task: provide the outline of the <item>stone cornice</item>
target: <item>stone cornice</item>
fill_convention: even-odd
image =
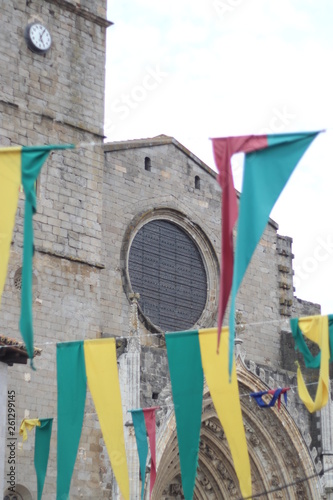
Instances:
[[[92,22],[102,27],[107,28],[113,24],[113,23],[91,12],[87,9],[83,7],[78,4],[74,4],[67,0],[44,0],[47,2],[59,6],[59,7],[74,13],[79,16]]]
[[[104,152],[107,153],[113,151],[129,150],[133,149],[151,147],[169,145],[171,144],[184,153],[185,155],[196,163],[212,177],[217,178],[217,173],[213,170],[195,155],[173,137],[162,134],[155,137],[150,138],[129,140],[121,141],[109,142],[104,144]]]

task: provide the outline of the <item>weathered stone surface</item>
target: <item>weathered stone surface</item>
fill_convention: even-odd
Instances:
[[[8,390],[16,391],[16,428],[24,417],[57,417],[56,342],[116,336],[118,361],[125,423],[128,419],[129,405],[162,406],[157,415],[159,458],[170,476],[161,476],[158,499],[182,494],[168,365],[163,332],[146,321],[143,313],[133,317],[133,296],[127,266],[129,248],[137,230],[150,220],[162,218],[179,225],[196,243],[203,259],[207,276],[207,304],[194,329],[216,326],[219,279],[221,204],[221,192],[214,172],[173,138],[164,136],[144,140],[128,141],[103,145],[105,37],[108,24],[105,20],[106,0],[60,0],[0,1],[0,129],[0,146],[74,143],[77,149],[51,152],[37,183],[37,213],[34,218],[35,250],[33,269],[33,305],[35,345],[42,348],[42,355],[36,359],[36,373],[25,366],[8,369]],[[243,370],[242,387],[247,437],[253,450],[254,490],[260,493],[261,481],[273,488],[302,475],[302,460],[309,471],[313,462],[307,445],[319,450],[321,431],[317,416],[309,418],[294,392],[289,396],[294,418],[300,423],[296,446],[291,441],[289,432],[298,431],[286,410],[268,416],[251,406],[246,391],[262,388],[268,384],[295,386],[295,357],[288,321],[289,317],[319,313],[320,307],[293,297],[292,238],[277,235],[277,223],[269,221],[249,267],[237,297],[237,332],[250,367],[250,371]],[[71,499],[119,498],[93,402],[88,392],[82,434],[71,486]],[[206,389],[197,487],[202,498],[219,498],[221,490],[225,498],[238,498],[239,490],[224,436]],[[22,265],[24,195],[20,194],[7,279],[1,305],[2,334],[19,339],[20,292],[17,274]],[[17,445],[17,480],[36,497],[36,483],[32,457],[34,440],[30,434],[28,441]],[[51,50],[43,56],[29,52],[23,35],[25,26],[34,19],[46,24],[53,38]],[[55,421],[51,443],[50,458],[43,498],[53,500],[56,494],[56,448],[57,426]],[[273,453],[266,436],[270,425],[274,425],[281,444],[288,451],[280,456],[281,470],[274,472]],[[138,481],[133,429],[129,424],[125,432],[128,449],[131,453],[131,481]],[[305,498],[312,486],[299,486],[299,498]],[[260,436],[265,436],[265,446],[260,446]],[[212,441],[218,443],[219,453],[212,446]],[[144,168],[149,157],[150,170]]]

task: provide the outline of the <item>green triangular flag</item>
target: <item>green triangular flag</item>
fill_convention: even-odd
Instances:
[[[143,411],[141,408],[136,410],[129,410],[131,411],[136,440],[138,453],[139,456],[140,472],[142,484],[141,491],[141,500],[144,498],[145,476],[146,464],[148,453],[148,446],[146,426]]]
[[[33,276],[32,269],[33,247],[33,224],[32,219],[33,215],[36,211],[36,202],[35,183],[42,167],[48,156],[51,150],[74,148],[74,145],[45,145],[43,146],[22,147],[21,154],[21,169],[22,183],[25,194],[24,231],[23,261],[21,303],[20,330],[23,339],[33,368],[33,355],[34,351],[33,342],[32,298],[32,280]]]
[[[57,403],[58,409],[57,443],[57,500],[68,500],[69,496],[70,486],[78,449],[82,429],[86,396],[87,380],[85,364],[84,347],[84,341],[75,341],[57,344],[57,393],[58,399]]]
[[[172,391],[176,421],[177,434],[183,491],[186,500],[192,500],[193,496],[198,458],[202,408],[203,392],[203,373],[199,340],[198,335],[198,331],[188,331],[186,332],[169,333],[165,335]]]
[[[50,440],[51,436],[53,419],[51,418],[44,419],[39,419],[41,424],[40,426],[36,426],[35,435],[35,447],[34,462],[36,473],[37,478],[37,482],[38,500],[41,500],[44,486],[48,462],[50,445]]]
[[[269,218],[270,213],[274,205],[299,161],[311,143],[320,132],[316,132],[273,135],[267,135],[267,148],[246,154],[245,161],[242,192],[240,202],[239,215],[231,297],[229,328],[230,332],[229,339],[229,375],[231,376],[235,330],[235,303],[236,295],[256,247],[263,233]]]

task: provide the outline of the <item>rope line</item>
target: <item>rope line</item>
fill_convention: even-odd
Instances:
[[[313,474],[286,484],[282,486],[274,488],[270,490],[266,490],[260,493],[251,495],[252,496],[246,497],[241,497],[237,500],[249,500],[254,498],[258,498],[265,495],[267,496],[268,494],[283,490],[284,489],[291,487],[319,476],[322,474],[324,474],[333,470],[333,466],[320,473],[317,472]]]
[[[115,335],[108,332],[102,332],[103,336],[102,338],[109,338],[103,335],[109,335],[117,340],[128,339],[139,340],[143,339],[147,337],[161,337],[173,333],[179,333],[177,332],[167,332],[163,331],[165,332],[146,333],[138,335]],[[236,328],[238,327],[243,328],[247,327],[263,325],[275,323],[280,324],[284,323],[289,326],[289,319],[278,319],[276,320],[272,320],[259,322],[241,323],[236,324]],[[34,347],[50,345],[55,345],[62,342],[76,342],[78,339],[70,341],[59,341],[37,342]],[[18,340],[18,346],[12,345],[6,345],[0,346],[0,348],[13,347],[21,347],[21,341]],[[199,328],[191,330],[185,330],[190,331],[202,330],[205,328]],[[286,332],[282,331],[281,333],[290,333],[290,331]],[[84,340],[92,340],[90,339],[81,339]],[[15,338],[11,340],[16,340]]]

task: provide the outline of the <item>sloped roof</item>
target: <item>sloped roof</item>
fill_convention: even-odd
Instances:
[[[217,178],[217,173],[184,146],[174,138],[172,136],[168,136],[164,134],[159,135],[151,138],[146,138],[118,141],[107,143],[103,145],[104,152],[115,151],[127,150],[139,148],[151,147],[172,144],[195,162],[204,170],[215,178]],[[278,229],[278,224],[273,219],[269,218],[268,223],[272,225],[276,229]],[[240,196],[240,192],[236,190],[238,199]]]
[[[0,362],[4,362],[11,366],[16,363],[19,364],[27,364],[28,356],[24,343],[3,335],[0,335]],[[41,349],[35,348],[33,356],[41,355]]]
[[[173,137],[162,134],[155,137],[149,138],[145,138],[105,143],[103,147],[105,152],[113,151],[128,150],[138,148],[152,147],[172,144],[201,167],[204,170],[215,178],[217,177],[217,173],[195,155],[188,149],[179,142]]]

